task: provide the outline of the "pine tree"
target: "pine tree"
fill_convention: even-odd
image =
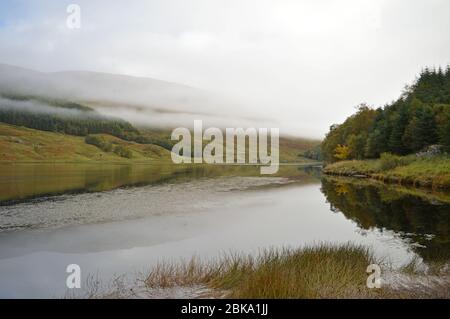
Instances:
[[[394,116],[392,123],[393,128],[389,138],[389,149],[394,153],[402,155],[407,153],[408,150],[403,143],[402,138],[404,134],[406,128],[408,124],[409,118],[408,109],[406,105],[402,104],[398,112]]]
[[[408,127],[410,136],[411,143],[412,151],[418,151],[429,145],[436,144],[438,140],[437,128],[435,120],[435,116],[431,107],[425,106],[416,112],[416,115]]]

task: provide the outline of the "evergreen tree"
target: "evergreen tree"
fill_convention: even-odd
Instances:
[[[340,160],[348,149],[348,158],[374,158],[385,152],[396,153],[402,155],[418,151],[429,145],[441,143],[450,150],[450,65],[444,71],[442,68],[434,69],[425,68],[414,83],[406,88],[398,100],[375,111],[370,109],[363,105],[359,107],[358,112],[350,117],[342,124],[333,126],[322,144],[323,157],[327,161]]]
[[[392,123],[392,130],[389,138],[388,145],[390,151],[394,153],[402,155],[406,154],[408,150],[403,143],[402,138],[409,121],[408,107],[404,104],[402,104],[399,109],[399,110],[394,116]]]

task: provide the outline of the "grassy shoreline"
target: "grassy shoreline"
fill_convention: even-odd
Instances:
[[[429,158],[419,158],[414,155],[400,157],[400,156],[388,155],[379,159],[367,160],[362,160],[342,161],[327,165],[323,169],[323,173],[330,175],[364,178],[369,178],[391,184],[397,184],[401,185],[427,188],[439,190],[450,190],[450,156],[446,155],[442,155]]]
[[[265,250],[255,257],[250,255],[227,255],[208,263],[194,260],[186,263],[174,264],[161,264],[153,269],[145,279],[145,283],[148,288],[164,288],[178,286],[202,285],[207,287],[212,291],[220,291],[224,297],[244,299],[249,298],[315,298],[354,297],[368,294],[369,290],[366,286],[367,273],[366,269],[369,264],[375,263],[375,259],[367,248],[360,246],[346,245],[340,246],[321,245],[312,247],[306,247],[299,249],[271,249]]]
[[[261,250],[258,255],[234,254],[227,254],[211,260],[202,260],[195,258],[178,262],[162,262],[137,278],[134,286],[127,286],[122,283],[119,276],[115,286],[106,291],[102,291],[96,282],[82,298],[170,298],[174,296],[186,298],[202,298],[271,299],[275,298],[284,299],[294,298],[299,299],[344,298],[449,298],[450,279],[448,269],[440,265],[425,272],[418,270],[417,260],[413,260],[399,269],[393,269],[381,259],[375,257],[369,248],[351,243],[337,245],[324,243],[295,249],[287,248]],[[381,288],[367,288],[368,274],[367,269],[372,263],[381,266]]]

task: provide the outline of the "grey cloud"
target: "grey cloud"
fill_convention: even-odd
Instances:
[[[40,6],[34,5],[35,14],[27,19],[0,30],[0,62],[24,66],[45,71],[87,70],[143,76],[198,87],[225,97],[234,103],[217,103],[213,106],[195,107],[191,110],[180,110],[212,114],[225,119],[254,117],[274,120],[285,132],[298,135],[320,137],[326,132],[330,124],[341,121],[354,111],[354,106],[362,102],[379,106],[398,97],[402,88],[426,65],[444,65],[450,62],[450,2],[445,0],[362,1],[358,0],[329,1],[273,1],[259,0],[237,1],[205,1],[163,0],[157,1],[77,1],[82,9],[82,29],[74,31],[65,29],[65,7],[55,1],[42,1]]]

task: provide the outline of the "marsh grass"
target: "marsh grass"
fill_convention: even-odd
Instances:
[[[323,243],[317,245],[294,249],[289,248],[261,250],[258,255],[250,255],[230,253],[208,261],[197,258],[176,262],[161,262],[149,272],[139,273],[130,280],[124,275],[115,277],[113,281],[107,284],[102,283],[97,276],[88,276],[83,293],[76,295],[66,294],[65,298],[111,299],[146,298],[236,298],[240,299],[257,298],[265,299],[312,298],[450,298],[450,273],[449,264],[437,264],[424,271],[420,259],[415,258],[399,269],[393,269],[389,263],[375,258],[370,250],[364,246],[352,244],[334,245]],[[381,268],[382,288],[367,288],[367,267],[371,264],[378,264]]]
[[[214,291],[223,291],[224,296],[230,298],[348,298],[375,297],[380,293],[366,287],[367,275],[366,271],[368,264],[379,263],[366,247],[351,244],[339,245],[320,244],[297,249],[269,249],[261,251],[256,257],[250,255],[236,254],[230,254],[209,262],[203,262],[198,259],[194,258],[188,262],[174,263],[161,263],[151,271],[145,280],[147,288],[162,288],[179,287],[193,285],[203,285]]]

